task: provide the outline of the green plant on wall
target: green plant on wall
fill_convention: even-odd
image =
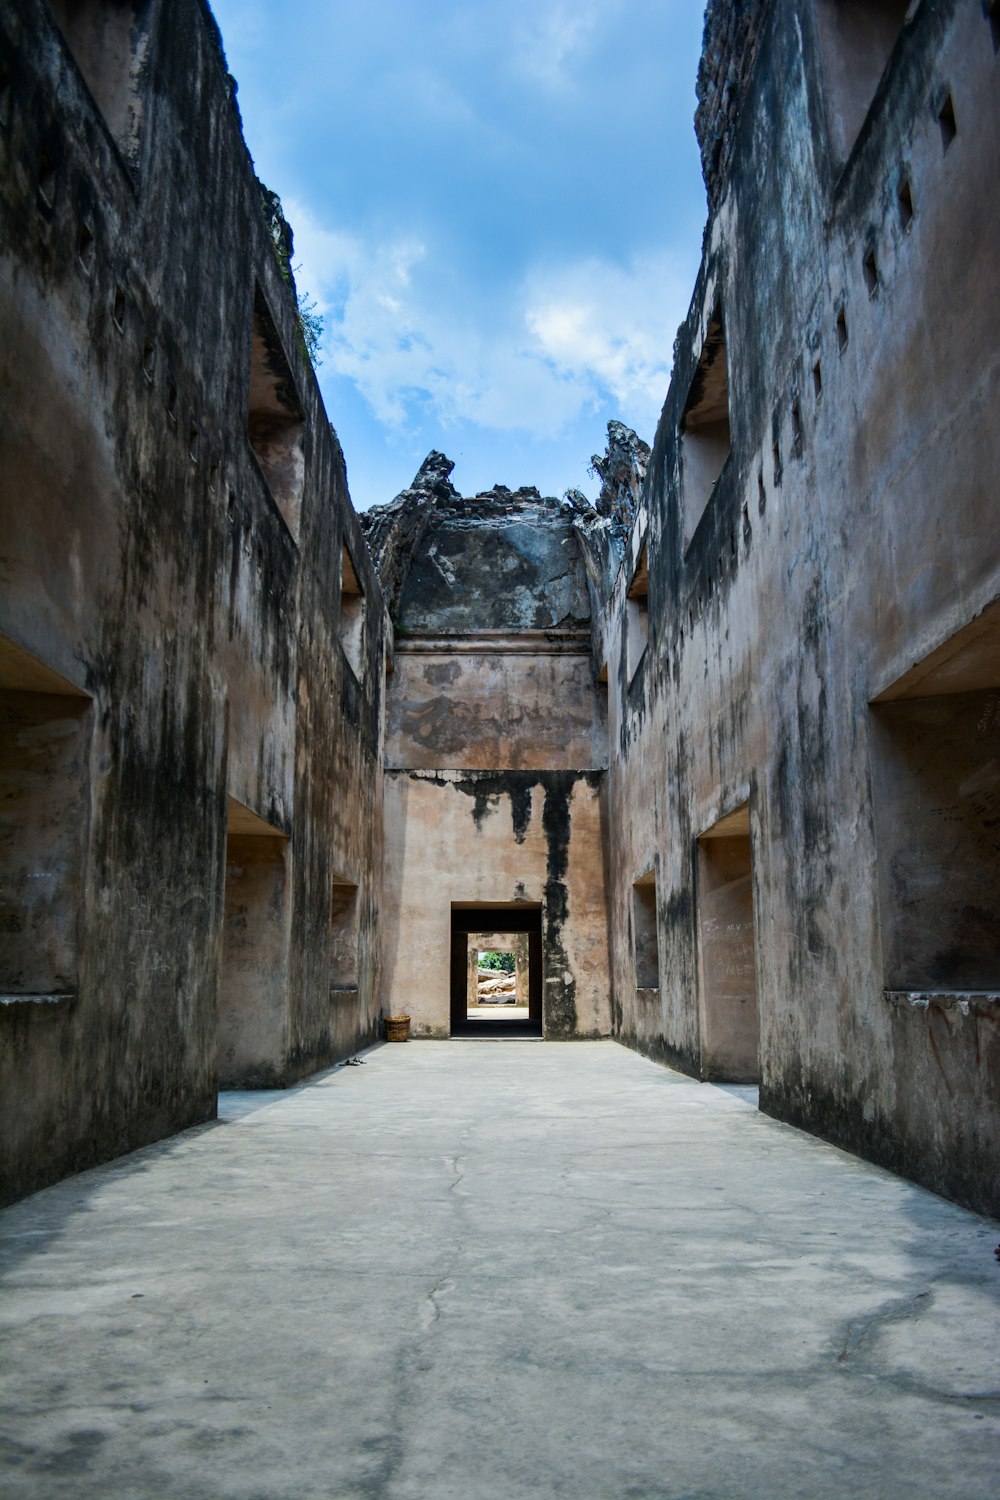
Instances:
[[[323,317],[317,310],[316,300],[298,291],[295,280],[295,271],[301,268],[292,266],[294,239],[290,224],[284,215],[280,196],[258,180],[262,213],[275,254],[279,272],[283,280],[290,286],[296,301],[298,332],[304,353],[316,369],[321,364],[320,349],[324,327]]]

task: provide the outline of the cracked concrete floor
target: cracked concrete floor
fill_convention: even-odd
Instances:
[[[536,1500],[540,1497],[742,1500],[923,1500],[996,1495],[1000,1462],[997,1226],[759,1114],[739,1092],[699,1085],[610,1043],[549,1044],[481,1041],[384,1046],[366,1053],[366,1067],[339,1069],[291,1092],[223,1096],[223,1119],[46,1190],[0,1216],[5,1284],[0,1304],[4,1391],[2,1494],[13,1497],[181,1497],[185,1500],[353,1500]]]

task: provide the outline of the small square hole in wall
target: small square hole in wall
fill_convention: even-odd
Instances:
[[[115,286],[112,304],[112,319],[119,332],[124,332],[125,308],[125,294],[120,286]]]
[[[836,318],[836,332],[838,348],[838,353],[843,354],[848,344],[848,329],[845,310],[842,308],[838,310]]]
[[[813,366],[813,387],[815,400],[819,402],[822,395],[823,386],[821,362],[818,359]]]
[[[148,383],[152,383],[155,371],[156,349],[154,342],[147,338],[144,342],[142,356],[142,372]]]
[[[763,515],[766,508],[766,491],[763,472],[762,469],[758,471],[757,481],[758,493],[758,508],[759,514]]]
[[[176,386],[170,381],[167,386],[165,401],[165,407],[167,418],[171,425],[176,427],[177,421],[177,399],[178,395]]]
[[[945,98],[943,103],[939,109],[937,117],[941,135],[943,149],[947,152],[957,133],[957,125],[952,98],[950,92]]]
[[[879,275],[877,262],[874,251],[870,250],[866,255],[863,262],[863,269],[866,287],[870,298],[874,298],[878,295],[879,283]]]
[[[89,224],[82,222],[79,229],[77,243],[77,257],[84,272],[90,276],[94,266],[96,252],[94,234]]]
[[[56,178],[54,161],[48,153],[43,152],[39,159],[37,186],[39,196],[45,205],[51,208],[54,202]]]
[[[914,216],[914,209],[911,186],[908,180],[904,180],[900,186],[897,199],[900,227],[905,232],[909,232]]]

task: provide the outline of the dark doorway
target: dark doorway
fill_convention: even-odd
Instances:
[[[542,960],[540,907],[511,905],[503,906],[452,907],[451,918],[451,1035],[456,1036],[483,1036],[538,1037],[542,1035]],[[528,934],[528,1016],[501,1017],[493,1007],[483,1008],[484,1014],[470,1016],[469,997],[469,935],[478,933],[503,934]]]

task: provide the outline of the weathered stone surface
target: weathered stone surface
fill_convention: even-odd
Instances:
[[[411,485],[386,506],[371,507],[359,517],[380,581],[390,615],[395,617],[404,583],[415,552],[420,545],[431,517],[440,504],[447,505],[460,499],[449,478],[455,464],[443,454],[433,450],[423,462]]]
[[[698,103],[695,115],[695,129],[701,153],[702,169],[711,211],[715,211],[723,195],[738,128],[756,58],[763,24],[770,7],[770,0],[709,0],[706,10],[702,53],[697,76],[696,91]]]
[[[0,1169],[8,1196],[214,1115],[219,1075],[274,1085],[313,1071],[376,1035],[378,1012],[377,889],[381,874],[380,727],[384,643],[379,585],[349,500],[343,460],[301,343],[296,305],[242,138],[217,32],[206,7],[188,0],[165,6],[82,6],[13,0],[0,13],[0,708],[20,729],[5,736],[0,977]],[[358,989],[330,1005],[330,888],[335,873],[359,887]],[[369,605],[357,675],[346,663],[340,640],[339,580],[343,545],[349,546]],[[250,439],[254,399],[269,400],[285,446],[287,494]]]
[[[713,1073],[713,1037],[730,1049],[750,952],[745,897],[750,894],[762,1107],[985,1210],[1000,1209],[1000,1015],[997,1010],[1000,849],[997,833],[1000,547],[997,505],[1000,314],[995,253],[1000,224],[1000,135],[995,40],[978,4],[849,6],[818,0],[808,6],[710,5],[698,119],[713,210],[639,509],[603,620],[594,612],[595,666],[609,664],[610,915],[616,1035],[699,1074]],[[630,888],[653,871],[659,912],[659,988],[636,989]],[[752,860],[723,899],[704,877],[717,842],[748,837]],[[706,345],[722,337],[724,361],[712,360],[715,469],[697,488],[699,425],[706,395]],[[637,660],[627,647],[633,615],[643,612],[649,645]],[[885,991],[939,992],[925,1007],[896,1003]],[[627,597],[645,559],[649,593]],[[940,118],[949,86],[957,134]]]

